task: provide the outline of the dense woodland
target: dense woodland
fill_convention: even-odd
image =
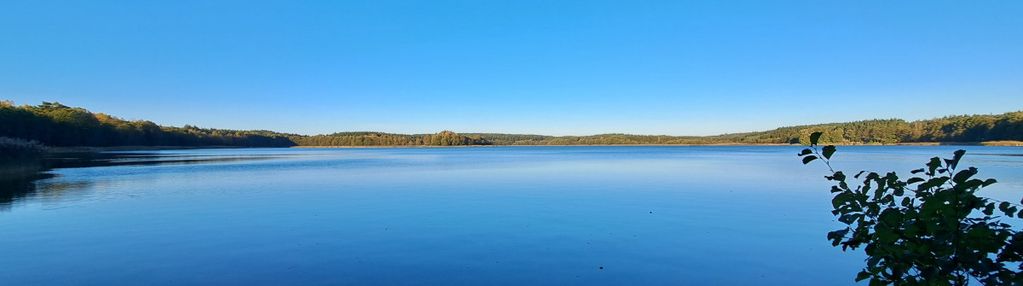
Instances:
[[[488,145],[493,144],[480,136],[468,136],[462,135],[449,131],[445,131],[435,134],[418,134],[414,135],[394,134],[374,132],[345,132],[326,135],[306,136],[293,136],[292,139],[297,145],[308,146],[448,146],[471,145]]]
[[[149,121],[139,120],[129,121],[101,113],[93,113],[81,108],[74,108],[57,103],[45,102],[36,106],[27,105],[17,106],[10,102],[0,102],[0,136],[33,140],[49,146],[251,146],[282,147],[295,145],[287,135],[266,131],[243,131],[199,128],[191,126],[177,127],[164,127]]]
[[[784,127],[769,131],[707,136],[684,136],[605,134],[588,136],[556,136],[480,133],[459,134],[449,131],[432,134],[394,134],[375,132],[347,132],[309,136],[260,130],[248,131],[199,128],[193,126],[175,127],[161,126],[146,120],[125,120],[113,116],[51,102],[34,105],[17,106],[8,101],[0,102],[0,136],[35,141],[50,146],[225,146],[258,147],[321,146],[448,146],[471,145],[559,145],[692,144],[806,144],[810,133],[818,131],[823,132],[821,143],[840,144],[888,144],[922,142],[971,143],[990,141],[1023,141],[1023,111],[994,115],[966,115],[908,122],[900,119],[870,120],[853,122]]]

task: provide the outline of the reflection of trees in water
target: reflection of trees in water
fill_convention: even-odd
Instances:
[[[187,154],[164,154],[149,152],[118,153],[114,152],[82,152],[80,153],[64,153],[48,158],[46,162],[47,169],[68,168],[80,168],[114,166],[176,165],[255,160],[278,158],[286,155],[225,156],[218,156]],[[12,205],[27,198],[41,198],[50,200],[61,199],[73,195],[82,195],[81,191],[93,186],[94,182],[88,181],[74,181],[46,180],[57,176],[44,171],[32,176],[15,179],[0,179],[0,211],[8,211]]]
[[[6,211],[10,209],[13,204],[22,199],[40,196],[44,196],[54,198],[58,198],[85,188],[89,187],[91,184],[85,181],[67,182],[56,182],[40,183],[39,180],[52,178],[56,176],[48,173],[43,173],[32,177],[20,179],[8,180],[0,180],[0,211]]]
[[[83,181],[42,181],[36,182],[36,192],[34,193],[34,197],[53,200],[59,200],[69,196],[79,196],[83,194],[82,190],[88,189],[94,185],[94,183],[90,181]]]
[[[270,159],[282,157],[286,157],[288,155],[251,155],[235,156],[188,154],[133,153],[83,152],[85,153],[70,153],[57,157],[49,158],[47,163],[52,168],[76,168],[110,166],[131,166],[154,165],[191,164],[255,160]]]
[[[0,182],[0,211],[6,211],[10,209],[11,203],[18,199],[29,195],[35,191],[35,183],[30,180],[5,180]]]

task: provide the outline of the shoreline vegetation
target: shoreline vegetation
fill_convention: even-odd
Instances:
[[[35,174],[44,169],[44,157],[47,153],[48,149],[42,145],[36,142],[27,140],[14,138],[0,137],[0,180],[7,179],[21,178]]]
[[[0,101],[0,137],[12,138],[48,147],[51,152],[115,151],[194,148],[269,147],[308,147],[331,148],[354,147],[433,147],[456,146],[599,146],[603,145],[624,146],[718,146],[741,145],[792,145],[807,144],[810,133],[821,132],[821,143],[840,145],[968,145],[1023,146],[1023,110],[995,115],[959,115],[926,120],[877,119],[843,123],[833,123],[783,127],[774,130],[706,136],[689,136],[604,134],[585,136],[555,136],[520,134],[439,132],[435,134],[397,134],[377,132],[344,132],[316,135],[303,135],[262,130],[234,130],[203,128],[187,125],[182,127],[162,126],[143,120],[128,120],[54,102],[44,102],[38,105],[16,105],[9,101]]]
[[[601,146],[638,147],[644,146],[653,147],[659,146],[668,147],[675,146],[679,147],[694,146],[803,146],[799,144],[775,143],[746,144],[742,143],[709,143],[707,144],[567,144],[563,145],[543,144],[528,145],[524,144],[510,145],[454,145],[444,146],[422,145],[377,145],[355,146],[305,146],[299,145],[293,146],[271,147],[265,148],[289,148],[312,149],[318,148],[329,149],[387,148],[471,148],[504,147],[574,147]],[[202,149],[260,148],[262,146],[221,146],[211,145],[209,146],[113,146],[101,147],[85,146],[63,147],[47,147],[47,152],[52,154],[73,153],[133,151],[176,150]],[[1023,147],[1023,141],[988,141],[984,142],[912,142],[888,144],[872,143],[858,143],[834,144],[838,146],[992,146]]]
[[[797,143],[709,143],[700,144],[695,144],[565,144],[561,145],[553,144],[535,144],[529,145],[525,144],[503,145],[462,145],[442,146],[420,145],[388,145],[350,146],[343,145],[339,146],[291,146],[288,148],[324,148],[329,149],[333,148],[337,149],[350,148],[447,148],[470,147],[541,147],[545,146],[556,147],[570,147],[577,146],[581,147],[592,146],[617,146],[626,147],[633,146],[637,147],[642,146],[677,146],[681,147],[690,146],[804,146]],[[1007,146],[1012,147],[1019,146],[1023,147],[1023,141],[984,141],[982,142],[910,142],[886,144],[880,143],[836,143],[835,146]],[[167,146],[161,149],[190,149],[190,147],[184,146],[180,148],[176,148],[173,146]],[[213,146],[209,148],[238,148],[229,146]],[[124,148],[115,148],[120,149],[124,150]]]

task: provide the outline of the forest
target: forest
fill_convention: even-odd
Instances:
[[[474,136],[470,136],[460,135],[451,131],[443,131],[436,134],[418,134],[412,135],[381,133],[379,132],[343,132],[326,135],[304,136],[292,136],[291,138],[297,145],[304,146],[448,146],[471,145],[491,145],[492,143],[478,135]]]
[[[821,142],[829,144],[888,144],[933,142],[938,143],[967,144],[991,141],[1023,141],[1023,110],[996,115],[962,115],[915,121],[907,121],[900,119],[884,119],[785,127],[767,131],[705,136],[686,136],[607,134],[584,136],[556,136],[490,133],[458,133],[445,131],[434,134],[396,134],[376,132],[344,132],[311,136],[260,130],[234,130],[201,128],[189,125],[181,127],[163,126],[144,120],[126,120],[107,114],[91,112],[83,108],[71,107],[55,102],[44,102],[38,105],[16,105],[9,101],[0,101],[0,136],[37,142],[47,146],[219,146],[248,147],[337,146],[452,146],[475,145],[634,145],[655,144],[666,145],[709,144],[806,144],[810,133],[822,132]]]
[[[0,137],[18,138],[39,142],[48,146],[231,146],[272,147],[295,146],[288,135],[266,131],[244,131],[200,128],[187,125],[183,127],[167,127],[143,120],[128,121],[102,113],[93,113],[82,108],[69,107],[56,102],[46,102],[35,106],[29,105],[17,106],[8,101],[0,103]]]

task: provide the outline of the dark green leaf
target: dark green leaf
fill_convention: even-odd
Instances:
[[[803,157],[802,162],[804,163],[802,164],[807,164],[811,162],[816,159],[817,159],[817,157],[813,155],[808,155],[810,156]]]
[[[846,177],[843,172],[839,171],[837,171],[831,176],[826,176],[827,179],[830,180],[844,181],[846,178]]]
[[[992,184],[997,183],[997,180],[993,179],[988,179],[983,182],[982,187],[985,187]],[[1020,202],[1023,203],[1023,201]]]
[[[963,183],[978,172],[976,168],[972,167],[971,167],[967,169],[959,172],[952,178],[953,182],[958,183]]]
[[[993,215],[995,207],[995,205],[994,203],[990,203],[986,205],[982,212],[986,215],[991,216],[989,215]]]
[[[827,159],[830,159],[837,149],[834,145],[827,145],[822,148],[822,156]]]
[[[863,216],[864,215],[858,214],[848,214],[846,215],[842,215],[838,220],[843,223],[847,224],[851,224]]]
[[[966,151],[962,149],[961,149],[954,152],[954,157],[949,162],[948,167],[952,169],[955,169],[963,156],[964,156]]]
[[[871,277],[871,275],[869,272],[865,271],[860,271],[857,275],[855,279],[856,282],[858,282],[866,279]]]
[[[877,256],[872,256],[868,258],[866,262],[869,267],[876,267],[879,263],[881,259],[881,257]]]
[[[820,137],[822,136],[822,132],[813,132],[810,136],[810,142],[811,146],[813,146],[818,145]]]
[[[833,208],[837,209],[841,206],[855,199],[854,195],[850,192],[841,192],[834,196],[833,201],[832,199]]]
[[[932,179],[931,179],[922,184],[918,185],[918,191],[922,191],[936,187],[940,186],[949,180],[949,178],[947,177],[937,177]]]
[[[936,170],[941,167],[941,159],[937,157],[933,157],[926,165],[927,166],[929,171],[928,174],[930,175],[934,175]]]
[[[827,238],[830,240],[835,241],[834,245],[838,245],[837,241],[838,242],[852,229],[848,228],[843,229],[835,231],[832,231],[827,234]]]
[[[812,150],[808,148],[805,149],[803,149],[800,153],[796,154],[799,156],[803,156],[807,155],[812,154]]]

